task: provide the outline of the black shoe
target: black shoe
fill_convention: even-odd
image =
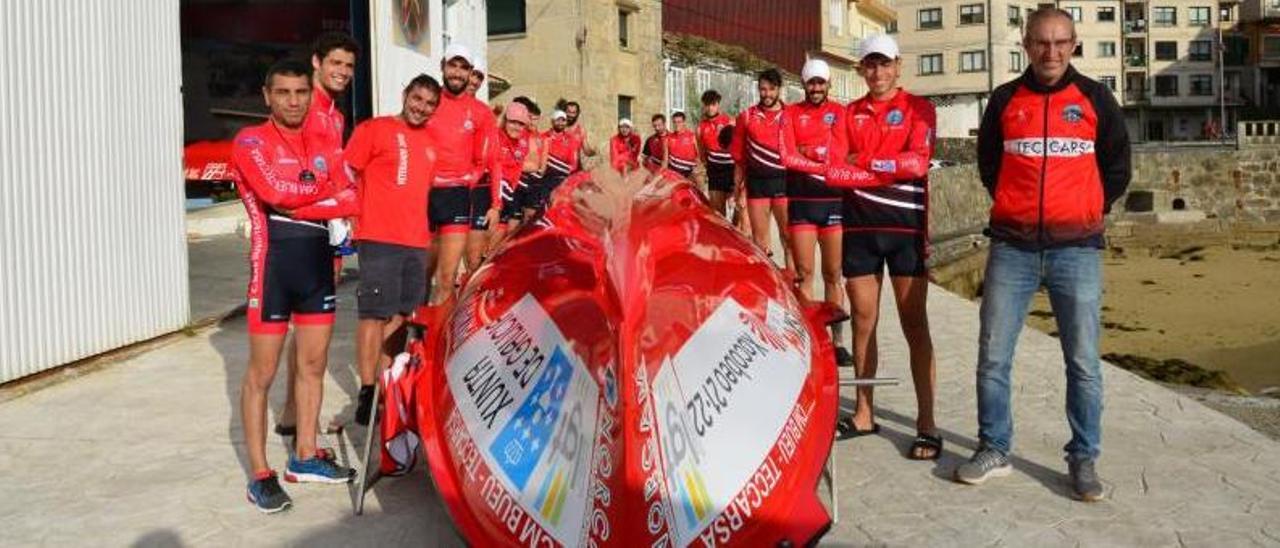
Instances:
[[[284,437],[291,437],[297,435],[296,426],[292,425],[287,425],[279,423],[274,427],[274,432],[278,435]]]
[[[839,367],[852,367],[854,364],[854,360],[852,355],[845,347],[837,347],[835,352],[836,356],[836,362]]]
[[[374,403],[373,399],[374,395],[374,385],[367,385],[360,388],[355,416],[355,422],[363,426],[369,426],[370,419]]]
[[[1104,499],[1104,489],[1095,469],[1095,461],[1091,459],[1084,459],[1080,460],[1069,460],[1069,474],[1074,494],[1080,500],[1086,502],[1095,502]]]
[[[260,511],[264,513],[275,513],[289,508],[292,503],[291,499],[280,485],[274,470],[257,475],[248,485],[247,492],[247,499]]]

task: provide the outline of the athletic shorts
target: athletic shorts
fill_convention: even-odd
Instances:
[[[474,187],[471,191],[470,201],[471,203],[471,229],[481,231],[487,230],[488,228],[485,217],[492,203],[491,186],[485,185]]]
[[[748,200],[781,200],[786,198],[786,186],[785,177],[780,175],[776,177],[754,177],[748,176],[746,183]]]
[[[669,165],[669,169],[673,172],[690,181],[693,181],[693,176],[694,170],[692,169],[685,170],[670,166]]]
[[[471,188],[463,186],[432,188],[429,193],[428,216],[429,227],[432,233],[443,232],[463,232],[468,231],[471,223]]]
[[[843,251],[843,275],[847,277],[880,274],[887,265],[890,276],[904,276],[917,277],[927,275],[925,235],[918,232],[903,232],[860,230],[844,231],[842,247]]]
[[[504,200],[499,217],[500,222],[504,224],[510,221],[523,219],[523,204],[527,199],[528,187],[521,184],[516,186],[509,197]]]
[[[840,198],[830,199],[818,199],[790,198],[787,205],[789,230],[816,230],[822,232],[843,230],[843,202]]]
[[[536,186],[531,186],[531,205],[527,206],[531,209],[540,210],[544,209],[549,205],[550,199],[553,193],[568,176],[555,172],[547,172],[541,179]]]
[[[315,227],[285,227],[286,221],[268,220],[269,233],[311,231],[315,233],[296,237],[268,237],[264,254],[251,252],[251,286],[249,291],[247,313],[249,334],[286,334],[290,322],[301,325],[332,325],[336,309],[333,246],[329,246],[327,230]]]
[[[708,189],[714,191],[732,193],[734,189],[734,166],[731,164],[725,164],[707,163]]]
[[[361,240],[358,245],[360,275],[357,290],[357,306],[359,318],[387,320],[396,314],[409,316],[426,297],[426,249],[387,243]]]

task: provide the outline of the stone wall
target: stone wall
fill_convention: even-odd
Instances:
[[[1270,145],[1239,148],[1191,149],[1170,148],[1136,152],[1133,158],[1134,176],[1129,190],[1153,190],[1157,198],[1156,210],[1176,209],[1174,202],[1180,199],[1182,208],[1202,211],[1210,217],[1235,222],[1280,222],[1280,146]]]
[[[940,137],[936,141],[933,157],[935,159],[949,161],[958,164],[975,164],[977,160],[976,143],[976,138],[962,137],[955,138],[947,137]]]

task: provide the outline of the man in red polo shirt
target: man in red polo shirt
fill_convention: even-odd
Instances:
[[[698,139],[702,153],[702,160],[706,169],[708,193],[712,208],[722,215],[727,215],[726,207],[727,201],[734,188],[734,161],[727,145],[722,143],[721,136],[727,131],[733,131],[733,119],[720,111],[721,95],[715,90],[708,90],[702,94],[703,116],[698,126]]]
[[[360,279],[357,294],[359,322],[357,330],[357,362],[361,386],[355,422],[368,425],[378,365],[389,366],[396,348],[403,348],[402,328],[405,320],[425,298],[427,249],[430,240],[427,225],[427,196],[434,173],[435,156],[425,126],[438,105],[441,85],[429,75],[420,75],[409,82],[402,95],[402,111],[399,115],[377,117],[361,123],[354,132],[345,152],[345,163],[355,176],[360,195],[361,213],[357,221],[355,236],[360,256]]]
[[[489,225],[497,221],[501,204],[496,185],[488,185],[490,204],[483,212],[472,210],[472,190],[486,172],[499,172],[498,154],[490,154],[488,149],[496,127],[492,114],[486,105],[466,93],[466,87],[474,65],[474,58],[469,49],[455,42],[447,48],[441,60],[441,68],[444,79],[439,106],[426,125],[436,152],[436,167],[428,202],[428,221],[435,240],[428,260],[433,274],[433,289],[429,300],[434,304],[442,303],[455,292],[459,264],[463,257],[467,234],[471,230],[473,213],[482,214]]]
[[[735,162],[735,199],[740,210],[745,205],[750,223],[752,238],[760,248],[771,254],[772,224],[776,223],[782,240],[784,263],[789,271],[793,268],[790,239],[787,233],[787,203],[784,168],[779,147],[784,106],[781,100],[782,78],[780,71],[771,68],[760,72],[757,78],[758,103],[739,113],[730,149]]]
[[[933,415],[935,365],[926,309],[928,284],[926,262],[928,246],[928,169],[937,125],[933,104],[898,87],[900,63],[898,46],[888,35],[876,35],[863,40],[859,70],[870,92],[848,106],[846,120],[849,145],[848,168],[828,170],[827,183],[844,189],[843,271],[853,316],[855,371],[858,378],[874,378],[878,365],[876,332],[884,270],[888,271],[901,327],[906,339],[918,407],[917,436],[907,455],[911,459],[937,459],[943,444],[937,433]],[[854,415],[841,423],[841,435],[852,437],[876,432],[872,387],[859,387]]]
[[[665,115],[659,113],[653,115],[651,119],[651,125],[654,132],[645,141],[642,148],[641,157],[643,158],[645,167],[651,171],[657,171],[668,167],[668,154],[666,137],[668,133]]]
[[[633,171],[639,167],[639,155],[641,147],[641,140],[634,130],[634,125],[630,119],[624,118],[619,121],[617,134],[610,139],[610,164],[613,169],[621,173]]]

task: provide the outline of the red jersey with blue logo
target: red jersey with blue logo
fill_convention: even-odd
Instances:
[[[724,129],[733,127],[733,120],[727,115],[721,112],[717,116],[699,121],[698,129],[698,138],[709,169],[712,165],[732,167],[734,160],[730,150],[730,146],[721,145],[720,136]]]
[[[781,141],[781,128],[785,107],[774,110],[766,109],[757,104],[752,106],[740,113],[734,128],[734,137],[731,147],[731,155],[736,163],[746,167],[748,177],[757,178],[778,178],[786,174],[780,151]]]
[[[680,131],[670,132],[665,136],[669,168],[683,175],[689,175],[694,169],[698,161],[697,136],[689,130]]]
[[[552,129],[543,133],[543,138],[546,148],[547,167],[550,173],[563,176],[567,176],[578,171],[579,167],[579,161],[578,154],[582,146],[581,132],[559,131]]]
[[[817,105],[807,101],[786,107],[782,125],[782,139],[781,152],[784,165],[790,173],[787,184],[787,196],[791,198],[812,199],[841,199],[840,190],[826,186],[825,176],[826,168],[832,158],[843,158],[848,148],[844,117],[844,107],[833,101],[827,100]]]
[[[849,105],[846,122],[849,148],[847,167],[829,169],[827,180],[833,186],[853,187],[845,195],[845,224],[865,229],[889,229],[913,231],[924,231],[927,226],[928,180],[927,176],[936,130],[936,115],[933,103],[899,89],[891,99],[876,101],[869,94]]]

